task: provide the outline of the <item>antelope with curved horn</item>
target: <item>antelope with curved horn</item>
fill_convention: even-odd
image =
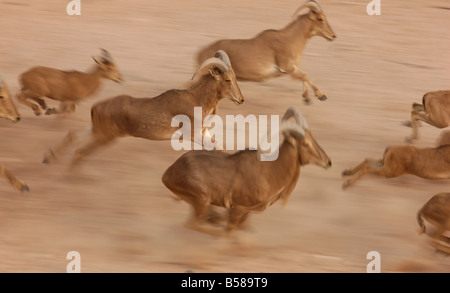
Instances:
[[[326,19],[324,12],[317,2],[312,0],[306,2],[298,8],[294,14],[295,17],[299,11],[305,8],[309,9],[308,13],[302,14],[284,28],[279,30],[270,29],[262,32],[250,39],[225,39],[217,41],[200,50],[197,55],[197,63],[200,63],[206,59],[215,51],[219,49],[225,50],[230,57],[236,76],[239,81],[251,81],[260,82],[271,78],[288,75],[295,79],[303,82],[303,98],[306,103],[310,103],[308,91],[308,85],[312,88],[316,97],[323,101],[328,98],[318,89],[305,72],[301,70],[298,66],[302,58],[302,52],[308,40],[314,36],[320,36],[328,40],[333,40],[336,36]]]
[[[16,123],[16,122],[20,121],[20,116],[12,100],[11,100],[8,88],[1,75],[0,76],[0,118],[4,118]],[[5,176],[12,185],[16,188],[21,191],[29,191],[29,187],[23,182],[17,178],[5,168],[3,163],[0,161],[0,175]]]
[[[73,166],[84,157],[100,147],[110,143],[118,137],[131,136],[154,140],[170,140],[176,130],[171,125],[173,117],[180,115],[185,115],[194,122],[194,107],[202,107],[202,117],[212,114],[216,114],[219,101],[225,98],[233,101],[237,104],[242,104],[244,99],[237,83],[233,69],[230,64],[227,54],[220,50],[214,56],[203,62],[193,76],[194,82],[190,88],[185,90],[171,89],[154,98],[136,98],[125,95],[117,96],[100,102],[94,105],[91,110],[92,125],[84,131],[70,132],[63,140],[61,144],[46,154],[44,158],[44,163],[49,163],[76,139],[91,134],[94,139],[84,147],[78,150],[71,164]],[[201,136],[205,134],[205,128],[203,128]],[[194,135],[194,128],[192,128],[192,139]]]
[[[45,111],[45,115],[65,113],[71,113],[75,111],[76,104],[81,100],[91,96],[97,92],[100,87],[103,78],[111,80],[119,83],[123,81],[122,76],[118,70],[116,65],[109,52],[105,49],[101,49],[102,53],[100,57],[92,57],[97,65],[87,73],[76,71],[63,71],[58,69],[40,66],[34,67],[21,74],[19,78],[22,87],[20,91],[16,96],[18,101],[30,107],[37,116],[42,115],[39,106]],[[59,108],[48,108],[46,103],[43,97],[60,101]]]
[[[301,167],[308,164],[314,164],[326,168],[331,167],[331,160],[315,140],[303,116],[295,109],[291,107],[286,111],[282,120],[279,132],[284,138],[280,141],[278,159],[271,161],[261,161],[259,155],[259,150],[244,150],[233,154],[229,154],[219,151],[190,151],[183,155],[166,170],[162,177],[163,184],[182,200],[191,205],[194,211],[192,219],[186,224],[189,228],[203,232],[222,236],[223,231],[219,231],[203,225],[206,221],[215,218],[211,211],[212,206],[225,207],[228,211],[228,222],[225,230],[229,232],[242,225],[251,211],[262,211],[279,200],[286,203],[299,178]]]

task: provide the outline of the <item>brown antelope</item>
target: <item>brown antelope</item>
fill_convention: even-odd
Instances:
[[[10,97],[9,91],[7,86],[0,75],[0,118],[4,118],[16,123],[16,122],[20,121],[20,116],[17,110]],[[29,191],[29,187],[23,182],[17,178],[7,170],[2,162],[0,162],[0,175],[5,176],[12,185],[21,191]]]
[[[224,232],[212,230],[202,225],[206,221],[212,218],[212,206],[225,207],[228,211],[228,223],[226,229],[229,232],[244,223],[250,211],[262,211],[280,199],[286,203],[296,184],[300,175],[301,167],[308,164],[313,164],[326,168],[331,167],[331,160],[315,140],[303,116],[293,108],[289,108],[282,119],[280,131],[284,139],[280,142],[278,158],[272,161],[263,161],[259,159],[259,150],[245,150],[232,154],[219,151],[208,151],[204,150],[190,151],[183,155],[166,170],[162,177],[163,184],[182,200],[191,205],[194,211],[192,219],[186,224],[189,228],[203,232],[220,235]]]
[[[450,231],[450,193],[438,193],[431,198],[417,213],[417,220],[420,227],[419,234],[426,233],[433,240],[429,243],[437,249],[450,254],[450,238],[443,235],[445,232]],[[432,225],[432,229],[427,229],[424,220]]]
[[[81,100],[91,96],[99,90],[103,78],[118,82],[123,82],[122,76],[119,72],[116,65],[108,51],[102,49],[103,53],[100,57],[92,57],[97,65],[87,73],[76,71],[63,71],[58,69],[40,66],[34,67],[25,72],[20,75],[19,80],[22,86],[20,91],[16,96],[18,101],[30,107],[38,117],[41,113],[39,106],[44,110],[46,115],[64,113],[71,113],[75,111],[76,104]],[[43,96],[51,99],[60,101],[59,109],[48,108]]]
[[[200,50],[197,55],[197,64],[203,61],[215,51],[221,49],[226,51],[230,57],[238,81],[251,81],[260,82],[268,79],[285,75],[289,75],[293,78],[303,82],[303,98],[306,103],[310,103],[308,91],[308,84],[312,88],[316,97],[323,101],[327,98],[313,83],[305,72],[298,67],[302,57],[302,52],[308,40],[314,36],[320,36],[328,40],[333,40],[336,36],[327,21],[323,11],[317,2],[312,0],[306,2],[298,8],[294,14],[295,17],[298,12],[304,8],[308,8],[310,12],[300,15],[293,21],[284,28],[279,30],[270,29],[262,32],[250,39],[226,39],[217,41]]]
[[[413,103],[412,107],[411,116],[411,120],[404,123],[407,127],[408,126],[412,127],[412,131],[411,135],[406,138],[406,142],[411,142],[414,140],[418,139],[418,127],[419,121],[423,121],[435,127],[440,128],[445,128],[450,126],[450,90],[441,90],[439,91],[429,92],[425,94],[422,99],[422,104]]]
[[[450,179],[450,144],[443,144],[433,148],[419,148],[412,146],[390,146],[386,148],[383,158],[378,160],[366,158],[362,163],[351,169],[344,170],[341,176],[354,176],[343,182],[343,190],[353,184],[363,176],[369,174],[389,178],[394,178],[405,174],[409,174],[428,179]],[[448,140],[443,136],[439,142],[445,142]]]
[[[192,78],[199,77],[189,89],[183,90],[174,89],[169,90],[154,98],[136,98],[125,95],[117,96],[100,102],[94,105],[91,110],[92,125],[85,131],[71,132],[64,138],[61,144],[46,154],[44,158],[44,163],[48,163],[55,159],[58,154],[71,144],[74,140],[89,134],[93,135],[93,141],[77,151],[71,165],[72,166],[99,147],[110,143],[118,137],[129,136],[139,137],[152,140],[170,140],[176,130],[171,125],[173,117],[182,114],[186,115],[190,120],[194,122],[194,107],[201,107],[203,117],[212,114],[216,114],[219,101],[224,98],[232,100],[237,104],[242,104],[244,100],[236,80],[233,69],[226,53],[219,50],[215,56],[203,62]],[[201,136],[205,134],[205,128],[203,128]],[[192,129],[192,137],[194,137],[194,129]]]

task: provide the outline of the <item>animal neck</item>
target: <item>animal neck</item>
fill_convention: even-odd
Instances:
[[[86,87],[87,91],[91,94],[97,90],[101,84],[102,83],[103,73],[101,69],[97,66],[91,68],[88,72],[83,75],[83,83]]]
[[[288,24],[283,30],[289,37],[300,51],[305,47],[306,41],[312,37],[313,24],[311,18],[310,20],[309,14],[304,14],[297,17],[297,19]]]
[[[191,91],[194,101],[195,105],[203,107],[204,111],[215,108],[218,103],[222,98],[218,83],[211,75],[208,74],[203,77],[188,90]]]
[[[290,142],[285,139],[281,144],[279,148],[279,154],[277,159],[268,163],[263,165],[270,174],[270,180],[278,184],[277,188],[281,188],[293,180],[296,181],[300,173],[301,166],[299,163],[299,157],[297,147]]]

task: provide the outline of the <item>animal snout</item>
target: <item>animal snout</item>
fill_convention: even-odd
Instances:
[[[244,102],[244,98],[242,97],[240,98],[233,98],[233,101],[237,104],[239,105],[243,103]]]
[[[329,168],[330,167],[332,166],[332,163],[330,159],[327,164]]]
[[[19,117],[18,115],[15,120],[17,121],[15,122],[19,122],[21,119],[20,115]]]

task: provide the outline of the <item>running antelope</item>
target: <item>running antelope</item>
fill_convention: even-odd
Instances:
[[[34,67],[25,72],[20,75],[19,80],[22,86],[21,90],[16,96],[17,100],[32,109],[35,115],[39,116],[41,113],[39,106],[44,110],[46,115],[65,113],[71,113],[75,111],[76,104],[80,102],[81,100],[91,96],[97,92],[100,87],[103,78],[118,82],[123,82],[122,76],[119,72],[116,65],[108,51],[102,49],[102,55],[99,57],[92,57],[97,65],[87,73],[76,71],[63,71],[58,69],[40,66]],[[60,101],[59,108],[48,108],[46,103],[43,97]]]
[[[332,164],[330,159],[314,138],[303,116],[295,108],[289,108],[283,116],[279,132],[283,138],[280,142],[278,159],[271,161],[260,161],[259,150],[245,150],[232,154],[219,151],[193,150],[183,155],[166,170],[162,177],[163,184],[178,197],[192,206],[194,211],[193,216],[187,223],[188,228],[215,235],[223,235],[243,225],[251,211],[262,211],[279,200],[286,203],[296,185],[300,175],[301,167],[310,164],[314,164],[324,168],[329,168]],[[211,229],[203,224],[207,221],[217,219],[212,210],[212,206],[225,207],[228,211],[228,223],[226,227],[226,231]]]
[[[13,102],[10,97],[9,90],[7,86],[0,75],[0,118],[4,118],[16,123],[21,119],[19,114]],[[23,182],[17,178],[5,168],[4,164],[0,161],[0,175],[4,176],[7,178],[11,185],[18,189],[20,191],[30,191],[29,187]]]
[[[327,97],[316,86],[310,79],[306,73],[300,69],[298,65],[302,58],[302,52],[308,40],[314,36],[320,36],[330,41],[337,37],[331,28],[322,9],[316,1],[311,0],[306,2],[297,9],[294,14],[297,18],[290,23],[285,28],[278,30],[270,29],[263,31],[250,39],[225,39],[217,41],[200,50],[197,55],[197,63],[204,61],[215,51],[221,49],[226,51],[230,57],[238,81],[248,81],[261,82],[273,78],[285,75],[288,75],[295,79],[303,82],[303,98],[306,103],[311,103],[308,91],[308,85],[312,88],[316,97],[323,102]],[[296,16],[304,8],[309,9],[309,12]]]
[[[71,164],[73,168],[81,159],[100,147],[110,143],[119,137],[132,136],[152,140],[170,140],[177,129],[171,126],[173,117],[184,114],[194,122],[194,107],[202,107],[202,117],[212,114],[217,114],[219,101],[225,98],[233,101],[237,104],[242,104],[244,100],[236,80],[234,72],[227,54],[219,49],[215,56],[204,61],[194,74],[194,83],[189,89],[181,90],[175,89],[169,90],[154,98],[136,98],[125,95],[117,96],[100,102],[94,105],[91,110],[92,125],[85,130],[74,132],[70,132],[56,148],[50,149],[44,158],[44,163],[49,163],[55,160],[57,156],[75,140],[90,134],[93,138],[92,142],[77,150]],[[204,136],[207,128],[203,128],[200,135]],[[192,127],[192,139],[196,136]]]

